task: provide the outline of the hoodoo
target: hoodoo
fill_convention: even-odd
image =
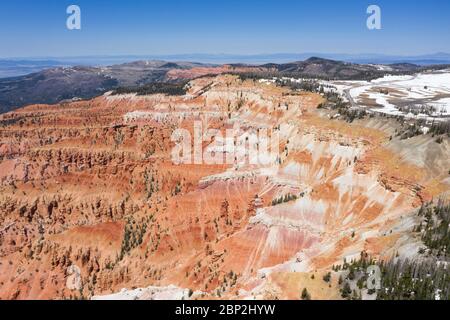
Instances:
[[[184,95],[109,93],[90,100],[67,102],[62,105],[32,105],[1,115],[0,176],[0,272],[0,299],[55,299],[89,297],[101,298],[178,299],[226,298],[241,299],[299,299],[302,291],[314,299],[340,299],[347,293],[342,282],[346,269],[363,258],[377,261],[415,257],[424,246],[417,229],[422,220],[418,212],[436,204],[433,199],[445,200],[449,190],[450,144],[445,136],[437,143],[436,136],[420,134],[404,140],[400,134],[405,128],[394,119],[373,115],[347,120],[350,113],[341,107],[339,114],[330,106],[329,96],[265,81],[245,80],[235,75],[203,76],[189,82]],[[180,128],[194,137],[195,125],[199,121],[216,132],[199,143],[200,152],[207,150],[232,161],[222,163],[173,161],[173,150],[178,146],[172,135]],[[245,138],[246,147],[235,145],[242,158],[229,157],[225,131],[237,127],[244,137],[264,137],[256,143],[267,143],[271,135],[278,134],[278,155],[274,158],[266,148],[257,149],[256,157],[267,161],[255,161]],[[206,314],[208,310],[184,308],[182,314]],[[265,130],[268,136],[256,134]]]

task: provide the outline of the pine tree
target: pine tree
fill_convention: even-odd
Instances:
[[[342,294],[341,292],[342,297],[346,299],[349,298],[352,293],[351,287],[350,286],[348,282],[347,281],[344,285],[344,288],[342,290]]]
[[[308,288],[304,288],[301,295],[301,299],[304,300],[311,300],[311,297],[307,289]]]

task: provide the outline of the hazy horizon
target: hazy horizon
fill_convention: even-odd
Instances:
[[[304,52],[277,52],[267,53],[263,52],[255,53],[236,53],[232,52],[228,53],[224,52],[193,52],[167,53],[155,54],[151,53],[135,54],[131,53],[127,54],[97,54],[75,55],[50,55],[32,56],[28,55],[20,56],[1,56],[0,60],[15,60],[22,59],[27,60],[50,59],[60,59],[83,58],[99,58],[136,57],[162,57],[191,56],[226,56],[230,57],[234,56],[239,57],[250,57],[261,56],[266,57],[271,56],[296,55],[305,56],[309,55],[312,57],[316,55],[321,56],[339,56],[362,57],[397,57],[412,58],[437,55],[450,55],[450,51],[448,52],[443,51],[439,52],[425,52],[417,54],[374,53],[368,52],[351,53],[347,52],[310,52],[306,51]]]

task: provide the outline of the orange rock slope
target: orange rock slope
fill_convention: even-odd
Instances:
[[[177,288],[193,290],[195,298],[216,299],[272,298],[297,299],[305,285],[318,298],[337,299],[337,288],[313,281],[309,275],[316,273],[316,280],[335,263],[358,256],[363,250],[377,257],[389,257],[396,254],[410,255],[417,240],[411,234],[413,212],[420,204],[448,191],[448,174],[413,163],[396,151],[389,139],[389,126],[374,124],[374,119],[353,124],[330,119],[326,113],[315,108],[323,100],[319,95],[294,92],[271,84],[240,80],[234,76],[220,75],[190,81],[188,95],[177,97],[162,96],[106,95],[90,100],[52,106],[34,105],[1,116],[0,141],[0,299],[41,299],[88,298],[138,288]],[[280,156],[264,164],[234,163],[213,165],[204,163],[176,164],[171,157],[175,142],[171,136],[176,129],[183,128],[194,135],[194,121],[201,121],[204,128],[215,128],[222,132],[237,125],[243,130],[254,133],[264,129],[279,134]],[[448,141],[443,142],[440,152],[449,160]],[[297,199],[276,203],[288,195],[296,195]],[[226,151],[218,147],[216,153],[225,155]],[[219,137],[211,137],[212,141],[220,145]]]

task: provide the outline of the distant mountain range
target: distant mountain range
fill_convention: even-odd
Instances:
[[[175,55],[143,56],[124,56],[121,58],[134,60],[147,59],[158,59],[170,61],[196,61],[204,63],[218,63],[216,64],[233,63],[264,64],[269,63],[286,63],[294,61],[303,61],[311,57],[316,57],[347,62],[365,64],[385,64],[408,63],[421,65],[440,64],[450,64],[450,53],[439,53],[424,55],[408,56],[394,55],[370,54],[330,54],[324,53],[310,52],[308,53],[286,53],[264,54],[244,55],[222,54],[187,54]]]
[[[106,66],[127,63],[142,60],[161,60],[173,62],[182,61],[195,61],[205,64],[219,64],[242,63],[248,64],[287,63],[294,61],[303,61],[311,57],[316,57],[347,62],[363,64],[391,64],[408,63],[420,65],[450,64],[450,53],[437,53],[425,55],[408,56],[394,55],[370,54],[331,54],[310,52],[297,54],[293,53],[257,54],[250,55],[232,54],[187,54],[165,55],[133,55],[111,56],[96,56],[62,57],[30,58],[12,59],[0,59],[0,78],[19,76],[28,74],[50,68],[65,66]]]
[[[163,81],[168,71],[175,69],[189,69],[201,65],[194,63],[180,63],[176,64],[163,61],[139,61],[137,62],[129,63],[104,67],[77,66],[73,67],[59,67],[47,69],[37,72],[22,76],[0,79],[0,112],[6,112],[17,107],[32,104],[46,103],[49,104],[76,97],[79,98],[90,98],[101,94],[107,91],[120,86],[139,86],[147,83]]]
[[[425,67],[410,63],[398,63],[386,65],[360,64],[315,57],[302,61],[283,63],[270,63],[254,65],[241,63],[237,64],[216,65],[188,62],[171,62],[160,60],[148,60],[132,62],[109,66],[59,66],[53,59],[33,65],[45,67],[54,63],[58,66],[29,74],[15,77],[0,79],[0,113],[6,112],[25,105],[42,103],[49,104],[75,98],[88,99],[120,87],[140,87],[153,82],[177,82],[189,80],[200,76],[227,73],[236,73],[259,77],[283,76],[301,78],[314,78],[348,80],[369,80],[384,76],[386,74],[400,74],[418,72],[426,68],[442,69],[450,67],[450,65],[429,66]]]

